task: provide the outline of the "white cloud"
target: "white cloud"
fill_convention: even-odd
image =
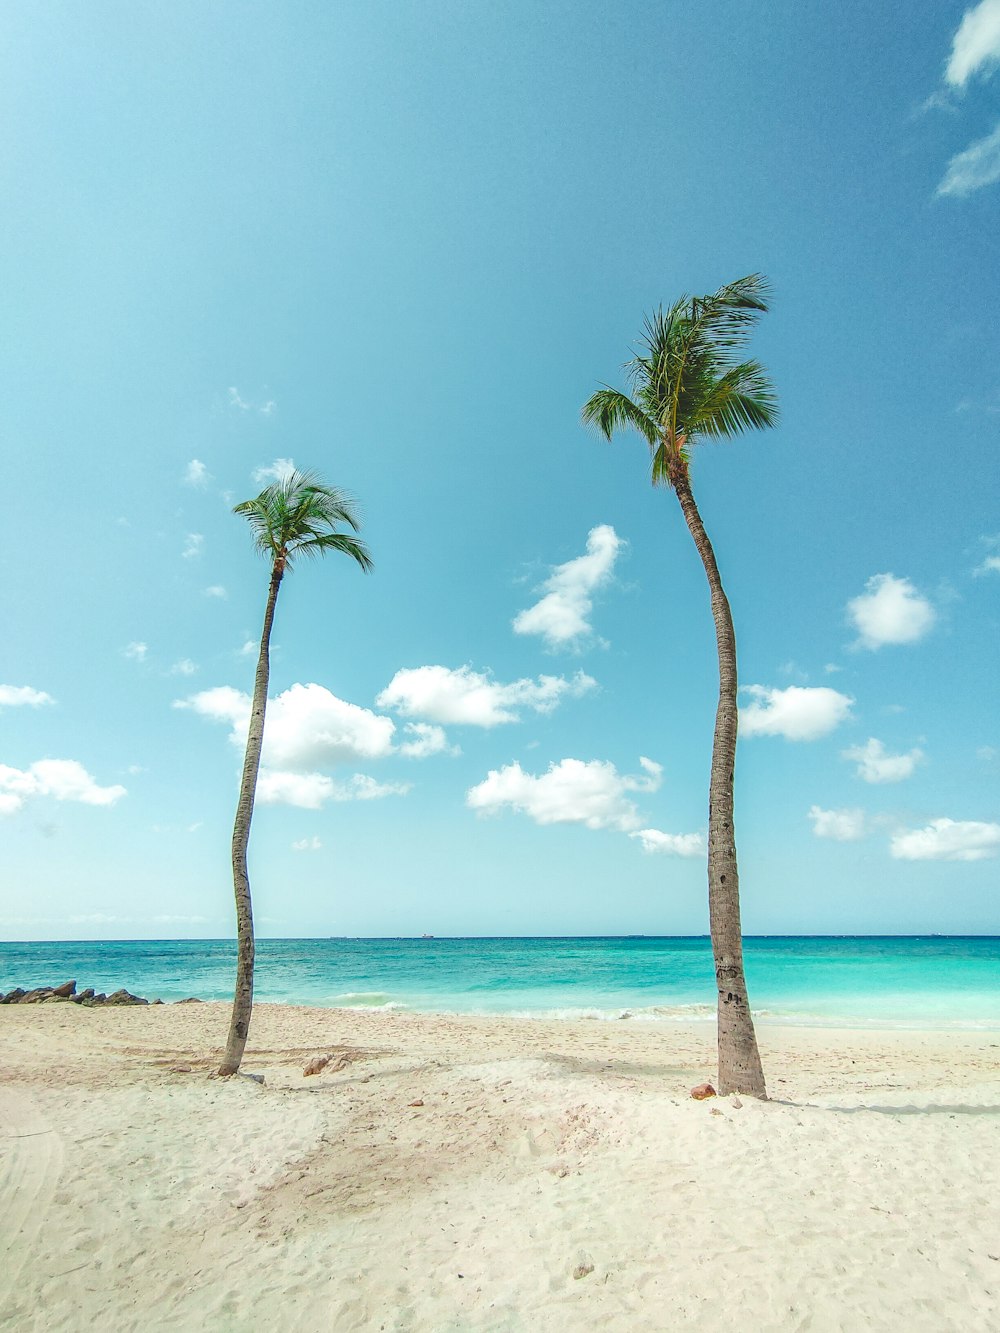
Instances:
[[[188,463],[183,479],[185,484],[197,487],[202,487],[206,485],[209,478],[208,470],[205,464],[197,459],[193,459]]]
[[[937,189],[937,195],[963,198],[977,190],[1000,181],[1000,122],[990,134],[974,142],[967,148],[950,159],[944,176]]]
[[[187,534],[186,542],[182,552],[182,557],[186,559],[191,559],[199,556],[203,553],[204,543],[204,535],[196,533]]]
[[[571,678],[542,675],[537,680],[525,679],[503,684],[466,666],[455,670],[437,665],[399,670],[375,701],[379,706],[392,708],[405,717],[417,717],[443,724],[473,725],[488,728],[501,724],[520,721],[520,710],[527,709],[546,714],[554,710],[563,697],[576,698],[596,687],[596,680],[579,671]]]
[[[812,823],[815,836],[840,841],[853,841],[862,838],[865,831],[865,816],[863,811],[858,808],[825,810],[814,804],[808,811],[808,816]]]
[[[640,839],[644,851],[648,853],[663,853],[686,857],[699,857],[705,854],[704,839],[700,833],[682,834],[669,834],[653,828],[649,828],[630,832],[629,837]]]
[[[525,773],[517,762],[490,772],[485,780],[467,791],[465,804],[480,813],[495,813],[506,807],[527,814],[536,824],[581,823],[592,829],[613,829],[625,832],[637,831],[641,822],[630,792],[656,792],[662,781],[662,767],[647,758],[639,758],[645,776],[620,775],[612,762],[584,761],[568,758],[550,766],[547,772],[539,776]]]
[[[246,656],[257,655],[259,651],[259,643],[252,639],[246,639],[239,650],[239,656]]]
[[[170,674],[188,677],[196,673],[198,668],[194,662],[189,659],[185,658],[174,663],[170,669]]]
[[[933,819],[925,828],[904,831],[895,835],[891,842],[891,853],[894,858],[912,860],[975,861],[993,857],[1000,853],[1000,824],[971,821],[956,821],[946,818]]]
[[[243,398],[235,386],[229,386],[228,391],[228,398],[231,406],[243,412],[255,412],[267,416],[272,415],[277,407],[276,400],[270,399],[259,405]]]
[[[46,693],[27,686],[0,685],[0,706],[14,707],[23,706],[37,707],[43,705],[55,703],[53,698]]]
[[[96,806],[110,806],[127,793],[123,786],[101,787],[79,762],[73,760],[57,759],[46,759],[34,762],[25,771],[0,764],[0,813],[10,814],[21,808],[27,798],[45,796],[61,801],[73,801]]]
[[[269,704],[266,722],[264,748],[265,760],[276,767],[303,770],[356,759],[377,759],[392,753],[395,726],[391,719],[340,699],[319,684],[295,684]]]
[[[875,738],[869,738],[863,746],[855,746],[842,751],[842,757],[857,763],[857,775],[867,782],[873,784],[893,783],[909,778],[923,758],[923,752],[917,747],[907,753],[894,755],[887,752],[883,743]]]
[[[221,585],[210,585],[203,590],[206,597],[218,599],[225,599],[228,595],[226,588]]]
[[[400,745],[400,753],[409,757],[422,758],[439,753],[446,753],[455,756],[461,753],[459,747],[450,745],[444,729],[436,725],[425,723],[407,723],[404,729],[406,734],[414,738]]]
[[[320,773],[298,773],[260,768],[258,776],[256,794],[257,801],[262,804],[285,804],[307,809],[320,809],[325,802],[334,798],[336,785],[331,777]]]
[[[1000,555],[988,555],[983,561],[973,572],[975,576],[991,573],[1000,573]]]
[[[138,641],[133,641],[127,645],[123,652],[123,656],[131,660],[140,661],[145,661],[148,654],[148,644]]]
[[[262,485],[286,480],[296,469],[294,460],[287,458],[278,458],[269,466],[262,466],[255,469],[252,474],[252,481]]]
[[[617,535],[613,527],[606,524],[592,528],[588,535],[586,554],[555,567],[540,589],[546,595],[531,607],[518,613],[511,624],[515,632],[524,635],[540,635],[550,648],[573,646],[593,632],[588,617],[593,605],[591,594],[610,581],[616,560],[625,543]]]
[[[895,577],[891,572],[872,576],[866,583],[866,592],[848,602],[847,614],[859,633],[858,646],[876,650],[888,644],[904,644],[918,641],[930,630],[936,618],[933,608],[908,579]]]
[[[791,686],[784,689],[772,689],[757,685],[743,686],[743,692],[752,696],[754,701],[740,709],[740,730],[744,736],[779,735],[794,741],[811,741],[827,735],[848,717],[854,699],[828,687],[811,687]]]
[[[291,846],[292,850],[299,852],[308,851],[317,851],[321,849],[323,845],[318,835],[310,838],[305,838],[292,842]]]
[[[342,700],[318,684],[295,684],[268,703],[265,725],[263,761],[274,769],[310,773],[314,769],[347,761],[379,759],[392,753],[395,725],[391,719]],[[189,708],[203,716],[230,723],[232,743],[244,748],[251,705],[250,695],[223,685],[175,702],[175,707]]]
[[[321,773],[301,773],[261,768],[258,778],[257,799],[263,804],[284,804],[307,809],[318,809],[328,801],[341,802],[380,799],[394,795],[404,795],[412,788],[410,783],[379,783],[367,775],[356,774],[344,782],[338,782]]]
[[[980,0],[979,4],[966,11],[953,39],[952,48],[945,72],[947,84],[962,90],[974,74],[988,75],[1000,65],[1000,0]]]

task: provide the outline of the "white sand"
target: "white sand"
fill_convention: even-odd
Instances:
[[[764,1027],[759,1032],[773,1102],[691,1101],[686,1092],[714,1069],[711,1026],[479,1019],[257,1006],[245,1070],[265,1073],[266,1084],[206,1077],[229,1021],[226,1006],[208,1004],[91,1011],[67,1004],[0,1009],[0,1329],[33,1329],[500,1330],[664,1330],[706,1325],[753,1330],[998,1330],[1000,1317],[1000,1035],[842,1032]],[[353,1058],[343,1071],[302,1077],[309,1056],[345,1048]]]

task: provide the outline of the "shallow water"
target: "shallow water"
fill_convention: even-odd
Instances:
[[[669,1022],[714,1017],[714,980],[710,943],[705,937],[258,940],[255,996],[260,1001],[426,1011]],[[745,940],[746,971],[752,1004],[758,1017],[783,1023],[875,1026],[1000,1028],[1000,937],[758,937]],[[136,993],[169,1001],[194,995],[206,1000],[230,998],[236,953],[232,941],[101,941],[0,944],[0,991],[69,980],[109,992],[123,986]]]

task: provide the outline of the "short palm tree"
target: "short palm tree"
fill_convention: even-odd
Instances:
[[[743,964],[733,794],[738,719],[736,643],[731,612],[711,543],[704,528],[690,485],[690,452],[693,444],[772,426],[777,421],[777,398],[765,371],[757,361],[736,360],[759,314],[767,310],[768,287],[762,275],[752,274],[703,297],[682,297],[666,311],[660,310],[646,320],[641,350],[626,366],[632,395],[604,386],[583,407],[583,420],[596,426],[609,441],[617,430],[632,427],[648,442],[652,458],[652,483],[673,488],[707,575],[718,650],[720,685],[710,776],[708,868],[710,926],[717,980],[719,1091],[767,1096],[747,994]]]
[[[254,937],[247,853],[262,746],[269,677],[269,644],[277,597],[283,576],[299,556],[319,556],[335,550],[353,558],[366,573],[372,564],[366,545],[353,534],[359,531],[352,500],[339,490],[321,484],[313,473],[292,472],[251,499],[236,506],[233,512],[248,518],[257,550],[271,561],[271,576],[263,624],[241,784],[232,839],[232,861],[237,923],[238,958],[232,1017],[226,1050],[218,1073],[226,1077],[239,1071],[247,1039],[252,1009],[254,958]]]

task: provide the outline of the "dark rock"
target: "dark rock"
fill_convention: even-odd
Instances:
[[[31,1004],[38,1003],[52,994],[52,989],[48,987],[43,987],[26,992],[18,1001],[18,1003],[25,1004]]]
[[[68,999],[76,992],[76,980],[71,980],[53,989],[52,992],[55,996]]]
[[[7,1004],[18,1003],[27,992],[22,988],[15,988],[0,999],[0,1003]]]
[[[181,1004],[200,1003],[202,1002],[199,997],[194,997],[192,996],[175,1002]]]
[[[103,1003],[109,1006],[144,1005],[148,1005],[149,1001],[146,998],[135,996],[123,988],[104,998]]]
[[[93,988],[88,988],[83,991],[76,994],[70,997],[75,1003],[84,1004],[93,1000],[95,996],[95,992]]]
[[[164,1003],[161,998],[157,998],[150,1002],[154,1005],[161,1005]]]

